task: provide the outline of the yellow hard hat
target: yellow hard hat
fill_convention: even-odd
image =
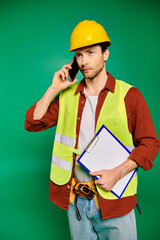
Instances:
[[[107,47],[111,45],[111,42],[104,28],[98,23],[94,21],[87,20],[83,20],[85,21],[80,22],[74,29],[71,35],[70,42],[70,48],[69,52],[79,48],[89,46],[91,45],[100,43],[105,42],[107,43]]]

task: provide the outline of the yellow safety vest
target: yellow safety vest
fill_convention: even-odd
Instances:
[[[69,180],[71,176],[73,168],[73,153],[81,154],[80,152],[74,148],[76,143],[76,124],[77,120],[78,108],[80,93],[75,94],[78,84],[76,84],[60,93],[59,100],[59,114],[52,156],[51,168],[50,179],[58,185],[62,185],[66,184]],[[130,85],[120,80],[116,80],[116,84],[114,93],[109,91],[107,96],[104,102],[97,122],[95,134],[100,128],[104,124],[131,152],[134,147],[132,137],[128,129],[128,125],[126,112],[124,100],[126,94],[131,87]],[[135,174],[122,196],[122,197],[131,196],[137,193],[137,174]],[[97,186],[97,190],[102,197],[106,199],[118,199],[112,192],[106,191],[102,189]]]

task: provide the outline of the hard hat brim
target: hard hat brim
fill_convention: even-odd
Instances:
[[[111,45],[111,41],[104,41],[106,42],[102,41],[104,42],[92,43],[88,44],[84,44],[76,46],[72,46],[69,50],[69,52],[71,52],[81,48],[88,47],[95,45],[101,44],[102,43],[106,43],[106,47],[109,47]]]

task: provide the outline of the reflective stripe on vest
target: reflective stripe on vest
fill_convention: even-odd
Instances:
[[[79,153],[80,156],[81,153],[82,152],[76,149],[74,149],[73,146],[74,148],[75,139],[71,137],[63,135],[63,134],[56,133],[55,138],[55,142],[58,142],[67,146],[72,147],[74,152]],[[52,163],[61,168],[65,170],[70,171],[71,169],[71,162],[69,162],[64,159],[58,157],[53,154],[52,155]]]
[[[65,145],[72,147],[74,147],[75,140],[76,139],[68,136],[65,136],[65,135],[58,133],[56,133],[55,137],[55,141],[58,142],[59,142]]]
[[[76,127],[78,110],[79,100],[80,93],[74,94],[78,84],[76,84],[71,87],[61,92],[59,99],[59,115],[57,125],[55,140],[53,150],[53,156],[57,156],[52,158],[50,179],[55,183],[59,185],[63,185],[67,183],[71,177],[73,164],[73,152],[80,152],[74,149],[76,141]],[[127,147],[130,151],[134,148],[133,143],[132,136],[128,130],[128,126],[126,110],[124,100],[126,94],[131,86],[121,81],[116,80],[115,92],[113,93],[109,91],[105,100],[102,106],[100,114],[97,123],[95,133],[98,131],[103,124]],[[136,194],[137,188],[137,178],[136,174],[135,174],[124,193],[121,197],[130,196]],[[102,197],[108,199],[118,199],[115,195],[110,192],[103,190],[97,186],[97,190]]]
[[[60,168],[61,168],[65,170],[70,171],[71,169],[71,163],[54,155],[52,155],[52,163],[59,167]]]

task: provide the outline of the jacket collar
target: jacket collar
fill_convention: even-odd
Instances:
[[[107,71],[108,78],[106,83],[104,87],[101,91],[101,92],[105,90],[106,89],[107,89],[113,93],[114,93],[115,87],[115,78],[108,72]],[[78,94],[80,92],[84,92],[84,87],[86,86],[85,79],[83,78],[80,83],[79,83],[77,88],[75,92],[75,94]]]

